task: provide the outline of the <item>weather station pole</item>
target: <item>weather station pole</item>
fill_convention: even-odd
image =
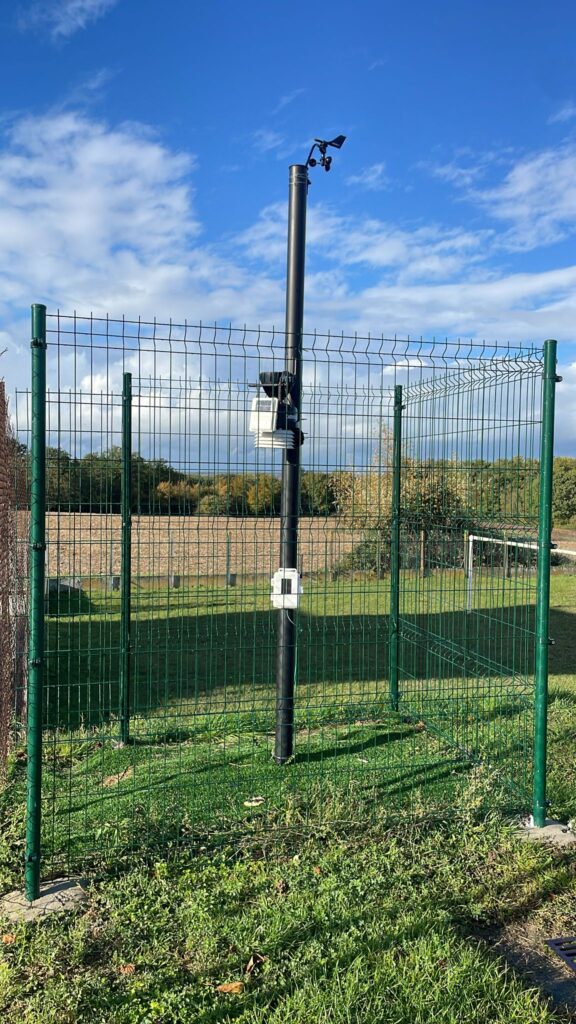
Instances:
[[[279,578],[280,600],[273,601],[278,610],[277,668],[276,675],[276,715],[274,759],[280,766],[292,759],[294,748],[294,700],[297,657],[297,601],[301,590],[298,571],[298,535],[301,447],[303,436],[301,432],[302,366],[307,196],[309,182],[308,169],[319,164],[328,172],[333,159],[325,152],[329,146],[340,149],[346,139],[343,135],[331,141],[315,140],[305,164],[291,165],[289,169],[289,195],[285,335],[286,397],[295,413],[293,419],[294,446],[284,448],[282,459],[280,526],[280,571],[275,575]],[[319,161],[313,155],[317,148],[319,152]],[[290,422],[287,414],[284,425]],[[278,387],[278,398],[282,398]]]

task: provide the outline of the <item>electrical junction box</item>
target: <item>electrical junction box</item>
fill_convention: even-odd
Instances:
[[[249,431],[255,435],[255,447],[287,450],[295,447],[296,442],[295,429],[297,422],[297,411],[275,397],[262,397],[258,396],[253,399],[251,409],[249,424]]]
[[[281,568],[276,571],[271,580],[272,589],[271,594],[271,601],[274,607],[281,609],[294,609],[298,607],[300,597],[303,592],[300,576],[297,568]]]

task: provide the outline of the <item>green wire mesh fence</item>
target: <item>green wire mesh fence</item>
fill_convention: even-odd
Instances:
[[[42,636],[32,622],[31,671],[42,675],[42,714],[29,721],[29,861],[35,824],[40,831],[42,870],[48,873],[100,865],[137,849],[216,841],[272,827],[450,813],[465,805],[481,764],[496,786],[502,806],[531,809],[535,717],[545,724],[545,662],[541,661],[535,700],[535,656],[546,624],[547,594],[541,593],[537,620],[538,584],[548,573],[550,537],[539,511],[549,499],[541,471],[543,395],[553,393],[553,350],[545,373],[543,348],[319,334],[305,335],[298,565],[303,591],[293,611],[297,628],[293,758],[282,766],[273,762],[278,613],[270,600],[271,578],[279,567],[280,451],[256,446],[249,425],[260,372],[284,370],[284,337],[281,332],[59,316],[48,316],[45,351],[38,345],[35,358],[47,358],[45,508],[36,505],[36,522],[46,530],[34,540],[34,498],[21,509],[21,532],[32,514],[33,556],[43,559]],[[19,393],[13,411],[23,459],[29,465],[35,396]],[[41,446],[35,450],[31,476],[40,477]],[[42,780],[32,758],[42,740]],[[12,793],[24,792],[23,775],[15,773]],[[30,787],[41,786],[36,805],[30,807]],[[546,755],[540,735],[537,760]]]

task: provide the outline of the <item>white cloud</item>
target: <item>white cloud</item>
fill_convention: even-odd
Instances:
[[[456,185],[457,187],[465,189],[474,184],[485,172],[485,168],[483,164],[477,163],[467,166],[463,166],[455,161],[450,161],[444,164],[430,164],[426,165],[420,164],[430,170],[433,176],[445,182]]]
[[[427,169],[436,177],[453,185],[459,190],[461,197],[480,206],[486,215],[509,225],[495,241],[494,248],[511,252],[529,250],[555,243],[569,236],[576,228],[576,144],[566,143],[558,147],[545,149],[513,160],[510,151],[492,152],[470,157],[465,165],[455,161],[440,165],[428,165]],[[483,178],[505,163],[509,166],[502,180],[490,186],[479,184]]]
[[[150,318],[159,311],[177,317],[252,320],[257,312],[271,320],[282,318],[282,283],[248,273],[242,266],[219,255],[214,249],[200,243],[200,228],[194,211],[191,178],[195,165],[192,156],[171,151],[143,126],[128,124],[113,128],[80,114],[69,111],[18,121],[11,129],[0,146],[0,313],[5,325],[17,323],[31,301],[44,301],[53,309],[105,312]],[[9,358],[16,375],[27,374],[26,361],[21,361],[26,333],[13,329]]]
[[[492,216],[511,225],[502,241],[504,247],[517,250],[531,249],[561,240],[573,232],[576,225],[576,146],[570,144],[556,149],[548,149],[518,161],[507,174],[503,182],[493,188],[475,191],[471,194]]]
[[[255,148],[262,153],[267,153],[276,150],[285,145],[285,141],[284,137],[274,130],[262,128],[254,132],[252,137]]]
[[[568,122],[576,117],[576,103],[569,101],[562,105],[556,112],[549,117],[548,122],[549,124],[562,123]]]
[[[502,167],[509,167],[515,155],[514,150],[510,147],[503,147],[475,152],[469,147],[460,147],[454,154],[453,158],[443,163],[438,163],[431,161],[421,161],[415,166],[429,173],[435,178],[453,185],[462,190],[465,196],[469,196],[469,190],[478,182],[490,172]]]
[[[350,175],[346,180],[347,184],[352,185],[357,185],[369,191],[379,191],[388,188],[389,184],[389,180],[386,174],[386,164],[383,162],[371,165],[355,175]]]
[[[36,3],[22,13],[20,20],[21,27],[25,29],[29,28],[46,27],[55,41],[68,39],[77,32],[84,29],[91,23],[105,16],[120,0],[45,0],[45,2]]]
[[[307,91],[303,88],[297,88],[282,96],[272,112],[274,114],[281,112],[284,108],[291,104]]]
[[[131,123],[113,127],[73,111],[59,112],[17,121],[0,142],[0,310],[10,349],[4,362],[10,383],[26,384],[28,372],[26,311],[31,301],[45,301],[50,308],[148,319],[173,317],[175,322],[209,320],[282,326],[286,248],[286,205],[269,205],[254,224],[234,238],[218,244],[205,244],[194,206],[194,158],[171,150],[146,128]],[[306,312],[308,327],[398,335],[455,336],[521,341],[557,336],[569,356],[576,320],[576,265],[529,273],[511,273],[498,268],[494,255],[509,230],[452,228],[430,223],[408,227],[374,218],[347,216],[318,201],[311,192],[308,225]],[[565,411],[576,392],[576,380],[570,377],[558,401]],[[567,438],[568,414],[561,411],[558,430]],[[145,358],[139,368],[154,374],[160,368]],[[101,371],[101,367],[78,366],[78,376]],[[508,175],[498,191],[498,203],[511,183]],[[562,179],[572,188],[567,169]]]
[[[468,269],[483,258],[491,231],[470,232],[430,225],[407,230],[380,220],[339,215],[322,204],[310,205],[308,216],[307,239],[309,251],[324,255],[325,259],[343,267],[361,266],[389,272],[398,280],[442,279],[457,274],[464,268]],[[286,255],[286,204],[273,204],[263,210],[257,222],[244,232],[237,236],[236,241],[250,258],[276,263]]]

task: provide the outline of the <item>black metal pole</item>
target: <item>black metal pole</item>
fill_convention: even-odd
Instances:
[[[292,400],[301,418],[302,361],[305,256],[306,214],[308,181],[307,166],[296,164],[289,168],[289,196],[285,342],[286,369],[295,376],[291,394]],[[281,608],[278,613],[278,643],[276,685],[276,719],[274,760],[282,765],[291,758],[293,751],[295,674],[296,670],[296,610]],[[280,568],[298,568],[298,520],[300,473],[300,447],[298,443],[294,448],[283,452],[280,524]]]

